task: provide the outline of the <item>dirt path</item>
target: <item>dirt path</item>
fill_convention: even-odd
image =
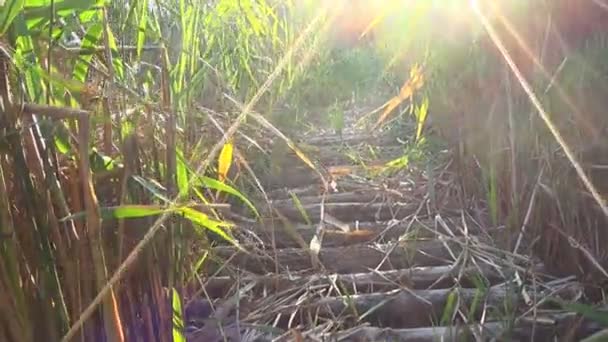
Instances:
[[[543,267],[528,256],[511,254],[506,251],[509,236],[504,228],[491,226],[482,207],[463,210],[458,204],[455,178],[443,167],[435,169],[430,177],[428,170],[417,171],[415,167],[394,176],[370,177],[370,167],[399,156],[403,149],[396,139],[373,137],[360,132],[344,136],[343,141],[331,135],[306,138],[306,143],[312,156],[335,176],[335,191],[322,198],[319,180],[295,155],[286,159],[274,173],[265,178],[272,209],[267,209],[261,222],[239,222],[238,237],[246,251],[227,245],[215,247],[204,273],[213,275],[201,280],[204,290],[187,308],[189,341],[222,341],[218,319],[229,341],[405,341],[468,340],[532,341],[577,340],[599,328],[591,322],[578,320],[576,315],[539,304],[539,300],[550,295],[572,300],[581,294],[581,285],[571,281],[554,279],[543,275]],[[356,150],[355,155],[364,161],[354,162],[346,156]],[[205,297],[214,301],[215,313],[211,313],[209,301]]]

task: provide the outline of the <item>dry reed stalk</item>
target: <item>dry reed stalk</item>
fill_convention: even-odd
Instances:
[[[205,161],[196,170],[197,174],[206,169],[210,164],[212,159],[216,157],[221,147],[225,144],[227,140],[233,136],[264,92],[266,92],[272,83],[282,71],[289,61],[294,51],[298,49],[325,15],[325,8],[322,8],[315,16],[313,20],[281,59],[273,72],[255,95],[243,109],[239,116],[220,141],[215,144]],[[126,271],[135,261],[161,228],[164,222],[168,217],[167,213],[161,216],[148,231],[138,244],[119,267],[103,288],[100,289],[96,297],[83,312],[79,318],[70,328],[67,333],[63,336],[62,341],[69,341],[77,332],[81,328],[83,324],[94,312],[99,304],[106,301],[106,296],[113,297],[113,288],[124,275]],[[328,184],[324,181],[326,192]]]
[[[90,168],[88,154],[90,130],[90,123],[88,115],[84,115],[78,118],[80,151],[79,150],[80,177],[83,193],[86,215],[86,224],[90,250],[95,274],[96,288],[98,289],[103,288],[106,283],[107,277],[107,271],[103,248],[103,243],[101,239],[101,219],[98,202],[93,185],[92,174]],[[110,295],[104,299],[103,312],[105,331],[109,340],[116,341],[124,341],[124,334],[114,290],[112,289]]]

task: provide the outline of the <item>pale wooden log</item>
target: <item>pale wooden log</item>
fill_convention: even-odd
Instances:
[[[376,291],[385,291],[394,289],[400,286],[405,286],[412,289],[445,288],[455,285],[457,281],[460,286],[467,287],[475,287],[474,278],[481,275],[493,285],[504,279],[490,266],[472,267],[462,270],[448,266],[436,266],[434,267],[418,267],[405,269],[347,274],[332,274],[328,275],[318,274],[268,274],[257,276],[246,276],[237,280],[241,284],[256,283],[255,290],[265,289],[269,293],[276,293],[291,288],[316,285],[337,283],[341,285],[343,289],[350,292],[369,293]],[[235,278],[227,276],[209,278],[205,283],[205,289],[211,298],[221,298],[227,294],[237,282]]]
[[[419,240],[403,242],[393,249],[379,269],[381,270],[407,268],[418,266],[437,266],[452,263],[450,252],[444,246],[448,245],[457,258],[461,249],[460,244],[453,242],[444,243],[434,240]],[[343,273],[350,273],[365,272],[378,266],[384,260],[393,243],[375,246],[355,245],[351,246],[322,248],[319,253],[319,260],[328,272]],[[214,249],[213,254],[221,260],[221,264],[227,262],[230,266],[240,268],[256,274],[264,274],[275,271],[275,261],[270,255],[270,250],[268,255],[259,255],[241,252],[232,247],[221,246]],[[291,248],[277,250],[277,259],[279,263],[279,269],[295,271],[307,270],[313,267],[310,254],[307,250]],[[209,262],[208,268],[215,263]]]

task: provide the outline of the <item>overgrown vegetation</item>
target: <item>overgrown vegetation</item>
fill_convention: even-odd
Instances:
[[[241,208],[255,219],[264,208],[262,182],[290,149],[307,165],[327,176],[307,155],[311,152],[290,140],[305,130],[332,130],[342,134],[352,107],[370,107],[358,124],[407,141],[402,155],[380,168],[388,172],[407,167],[412,161],[437,162],[441,144],[449,146],[461,184],[460,203],[466,209],[482,199],[495,224],[506,224],[512,230],[513,254],[535,252],[552,271],[583,276],[589,285],[585,300],[601,300],[606,273],[604,184],[601,165],[607,153],[601,142],[604,133],[606,33],[599,24],[591,34],[568,39],[573,49],[561,51],[555,31],[530,28],[522,37],[545,68],[534,64],[504,24],[532,21],[529,28],[547,27],[559,5],[537,3],[519,9],[519,2],[501,12],[485,8],[483,12],[500,37],[489,35],[482,19],[461,2],[401,4],[391,0],[356,28],[354,39],[347,43],[336,29],[351,5],[314,1],[240,0],[191,1],[185,0],[5,0],[0,13],[1,52],[0,91],[0,306],[5,314],[0,318],[0,339],[10,341],[58,340],[69,337],[84,340],[183,340],[182,297],[196,285],[200,269],[210,256],[206,252],[218,237],[240,246],[232,234],[227,206]],[[513,72],[519,67],[549,116],[550,126],[540,115]],[[601,195],[589,196],[591,189],[573,169],[573,157]],[[516,60],[516,67],[504,64],[505,56],[493,48],[502,41]],[[564,139],[557,143],[551,124]],[[415,122],[413,132],[403,122]],[[441,319],[449,323],[451,310]],[[564,145],[573,155],[564,155]]]

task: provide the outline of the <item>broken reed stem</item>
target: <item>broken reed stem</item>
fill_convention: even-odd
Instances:
[[[49,117],[53,119],[79,119],[90,115],[90,112],[86,110],[76,108],[64,107],[51,106],[47,105],[42,105],[30,103],[24,103],[20,105],[16,105],[16,108],[20,109],[21,113],[28,114],[33,114],[45,116]]]
[[[59,48],[64,51],[75,54],[82,55],[94,54],[103,52],[107,51],[105,46],[88,47],[71,47],[53,46],[53,48]],[[129,45],[125,45],[123,46],[119,46],[117,49],[121,51],[130,52],[136,52],[138,47]],[[161,46],[152,45],[142,46],[142,51],[159,51],[164,48]]]

